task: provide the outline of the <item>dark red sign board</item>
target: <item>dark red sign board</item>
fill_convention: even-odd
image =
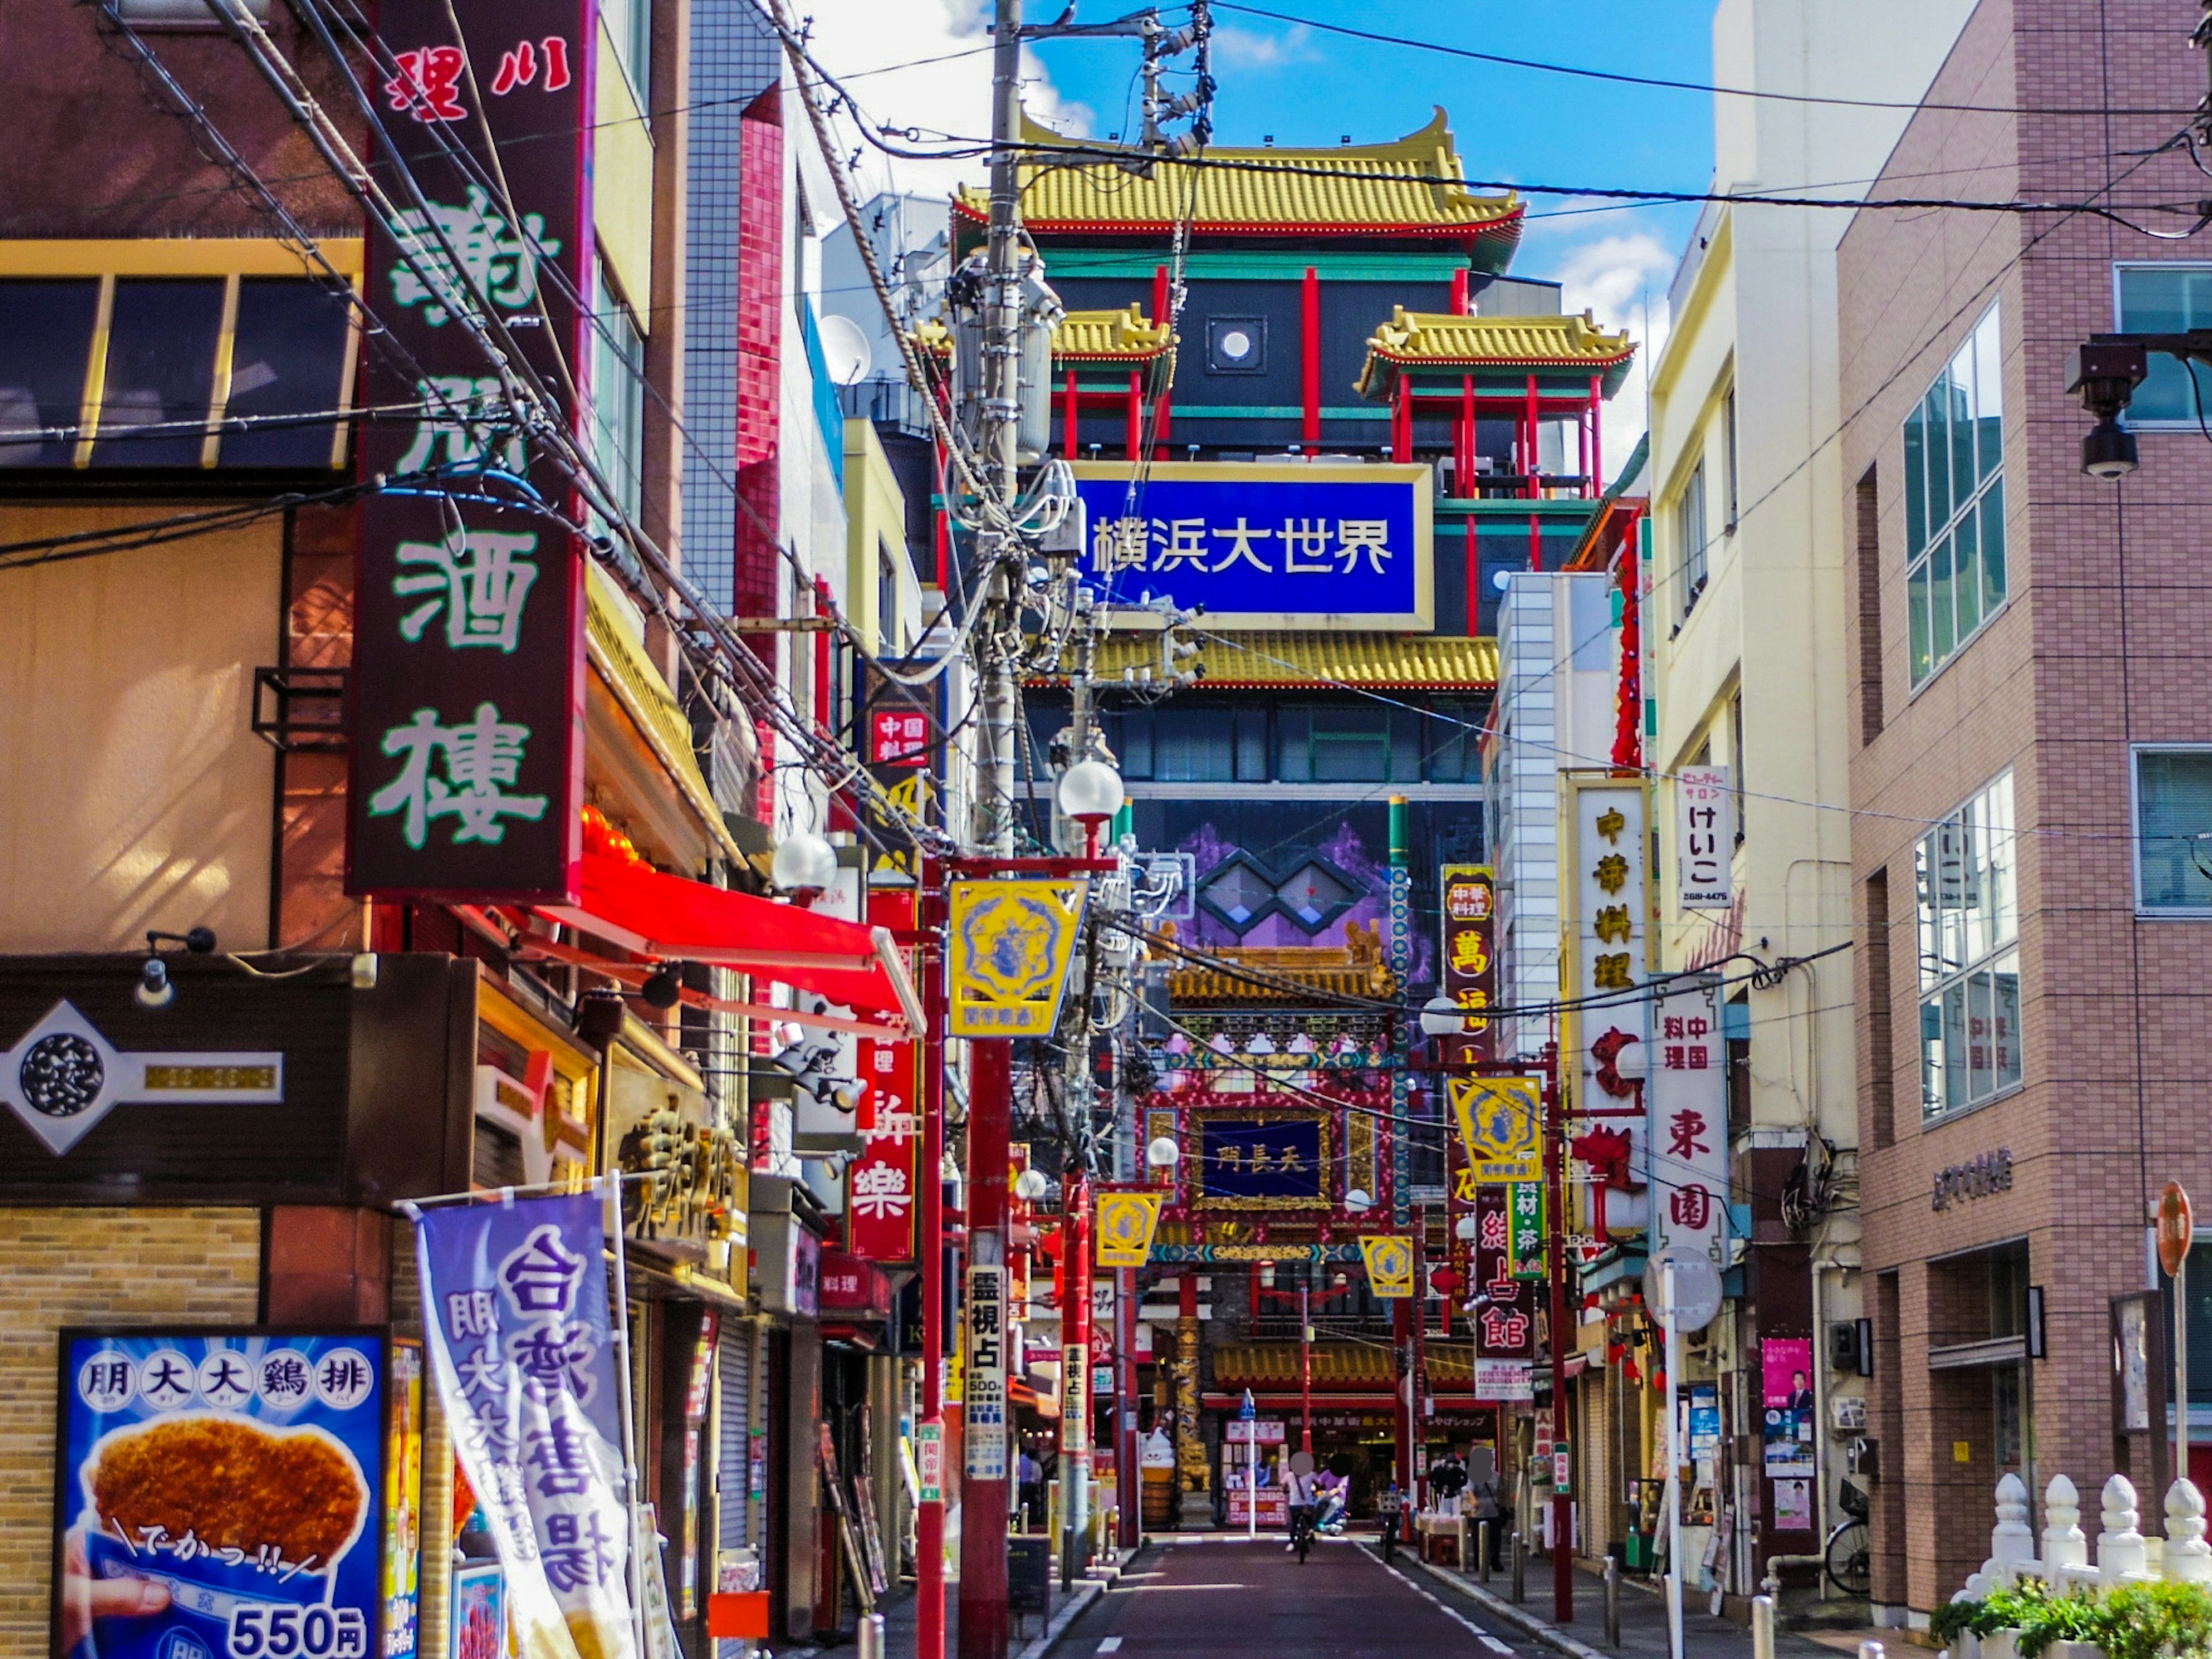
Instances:
[[[914,1041],[888,1042],[863,1037],[857,1044],[858,1081],[868,1085],[857,1115],[867,1149],[849,1168],[847,1201],[848,1241],[854,1256],[875,1261],[903,1262],[914,1260],[919,1191],[917,1178],[921,1132],[921,1044]],[[908,933],[916,927],[915,889],[877,889],[869,896],[870,922]]]

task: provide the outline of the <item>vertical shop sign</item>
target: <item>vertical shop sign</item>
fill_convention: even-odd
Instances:
[[[1534,1360],[1535,1289],[1517,1275],[1513,1253],[1512,1197],[1514,1188],[1486,1183],[1475,1188],[1474,1212],[1475,1218],[1474,1266],[1476,1353],[1479,1358],[1507,1360]]]
[[[1493,1004],[1496,988],[1494,874],[1490,866],[1446,865],[1440,869],[1442,923],[1441,992],[1468,1013],[1465,1036],[1445,1039],[1447,1061],[1459,1065],[1495,1058],[1496,1044],[1493,1024],[1486,1012]]]
[[[1728,767],[1703,766],[1682,769],[1675,776],[1676,831],[1680,883],[1679,904],[1685,909],[1728,909],[1733,905],[1732,865],[1735,845],[1735,799]]]
[[[103,1659],[180,1659],[184,1656],[267,1654],[277,1644],[295,1659],[368,1659],[381,1648],[383,1505],[387,1442],[387,1341],[382,1333],[238,1328],[231,1330],[63,1332],[58,1449],[53,1650],[58,1656],[92,1651]],[[93,1583],[136,1579],[148,1587],[120,1617],[90,1594]]]
[[[382,1659],[411,1659],[418,1646],[423,1356],[419,1342],[394,1342],[391,1359],[385,1470]]]
[[[1650,1179],[1656,1244],[1703,1254],[1725,1269],[1729,1162],[1724,1044],[1718,979],[1670,979],[1653,998],[1648,1084]]]
[[[522,426],[488,341],[557,398],[590,398],[592,336],[577,297],[597,289],[588,164],[597,32],[595,0],[539,0],[526,16],[487,0],[384,0],[378,28],[395,49],[398,71],[378,88],[389,145],[373,162],[380,182],[404,207],[398,226],[373,225],[366,297],[391,331],[367,356],[367,403],[409,413],[364,428],[362,472],[391,481],[364,504],[356,598],[347,885],[357,894],[574,901],[580,860],[584,580],[579,492]],[[554,411],[568,432],[586,429],[584,408]]]
[[[1623,1048],[1644,1039],[1648,1006],[1642,990],[1648,979],[1646,928],[1650,908],[1647,794],[1640,781],[1569,775],[1565,866],[1572,872],[1573,918],[1561,929],[1570,965],[1563,973],[1563,991],[1572,1005],[1567,1017],[1567,1050],[1577,1055],[1576,1107],[1587,1128],[1579,1139],[1591,1144],[1589,1160],[1601,1144],[1607,1154],[1604,1172],[1593,1164],[1589,1223],[1596,1232],[1605,1190],[1624,1172],[1630,1182],[1641,1182],[1648,1167],[1645,1109],[1637,1083],[1615,1067]]]
[[[965,1474],[972,1480],[1005,1480],[1007,1470],[1006,1269],[998,1266],[971,1266],[967,1271],[965,1303],[967,1329],[964,1413]]]
[[[876,1261],[904,1262],[913,1259],[918,1177],[921,1045],[916,1040],[887,1041],[863,1037],[856,1046],[857,1079],[867,1086],[855,1115],[866,1149],[848,1168],[849,1250],[853,1255]],[[915,889],[878,889],[868,895],[870,924],[909,933],[915,926]]]
[[[424,1211],[416,1222],[426,1330],[433,1376],[462,1468],[478,1496],[507,1583],[508,1619],[524,1654],[582,1653],[594,1659],[629,1659],[635,1649],[616,1356],[610,1322],[601,1200],[589,1194]]]

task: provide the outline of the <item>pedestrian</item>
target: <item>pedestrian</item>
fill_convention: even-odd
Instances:
[[[1032,1454],[1029,1444],[1024,1441],[1018,1453],[1017,1466],[1018,1505],[1024,1515],[1024,1530],[1034,1528],[1039,1513],[1042,1476],[1042,1468]]]
[[[1288,1537],[1285,1546],[1286,1552],[1295,1550],[1301,1527],[1310,1527],[1315,1512],[1317,1494],[1310,1455],[1300,1454],[1292,1460],[1285,1482],[1288,1522]],[[1297,1465],[1302,1459],[1308,1466],[1302,1470]]]
[[[1381,1526],[1382,1555],[1386,1563],[1390,1559],[1398,1537],[1403,1507],[1402,1494],[1393,1478],[1378,1497],[1377,1506]]]

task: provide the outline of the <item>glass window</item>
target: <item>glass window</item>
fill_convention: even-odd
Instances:
[[[592,392],[593,455],[615,494],[617,503],[627,518],[635,520],[641,514],[645,357],[643,341],[628,311],[608,288],[602,268],[597,281]]]
[[[1704,467],[1701,460],[1692,471],[1676,503],[1675,518],[1677,547],[1680,574],[1680,612],[1686,617],[1695,605],[1707,580],[1707,538]]]
[[[600,15],[641,112],[649,109],[650,0],[601,0]]]
[[[1236,730],[1235,776],[1239,781],[1267,781],[1268,775],[1267,713],[1264,708],[1243,708],[1235,711]]]
[[[2002,603],[2008,591],[2003,525],[2001,337],[1997,309],[1990,308],[1905,422],[1903,437],[1911,674],[1916,687],[1954,654]]]
[[[0,442],[0,467],[67,466],[73,458],[99,302],[100,281],[90,279],[12,281],[0,287],[0,434],[21,434],[51,430],[58,435]]]
[[[1161,781],[1227,781],[1235,779],[1234,711],[1224,708],[1169,706],[1155,710],[1152,776]]]
[[[216,279],[125,278],[114,283],[107,353],[92,463],[106,466],[189,466],[201,462],[214,380],[217,343],[222,331],[226,283]]]
[[[329,467],[337,461],[335,422],[298,419],[339,408],[345,391],[350,332],[347,303],[315,283],[295,279],[241,278],[225,419],[268,422],[225,433],[219,456],[224,466]]]
[[[2127,331],[2182,332],[2193,328],[2212,327],[2212,264],[2164,264],[2119,265],[2116,273],[2117,328]],[[2169,356],[2154,352],[2148,356],[2148,376],[2136,390],[2124,416],[2130,426],[2197,425],[2200,411],[2212,422],[2212,371],[2194,363],[2186,366]]]
[[[1141,707],[1106,715],[1109,737],[1124,777],[1132,780],[1150,780],[1153,774],[1152,709]]]
[[[1311,781],[1317,782],[1364,782],[1389,781],[1390,744],[1387,708],[1377,705],[1362,708],[1320,708],[1311,711]]]
[[[2021,1076],[2017,938],[2016,840],[2011,776],[2007,772],[1937,825],[1918,843],[1916,863],[1924,1116],[1929,1118],[1981,1103],[2020,1085]]]
[[[2212,749],[2150,748],[2136,750],[2137,907],[2146,913],[2212,914]]]

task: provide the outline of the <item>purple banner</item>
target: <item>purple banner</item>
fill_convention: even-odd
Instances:
[[[525,1654],[629,1659],[635,1653],[617,1362],[610,1322],[602,1202],[587,1194],[425,1211],[416,1226],[431,1369],[459,1460],[479,1499],[507,1580],[508,1616]]]

